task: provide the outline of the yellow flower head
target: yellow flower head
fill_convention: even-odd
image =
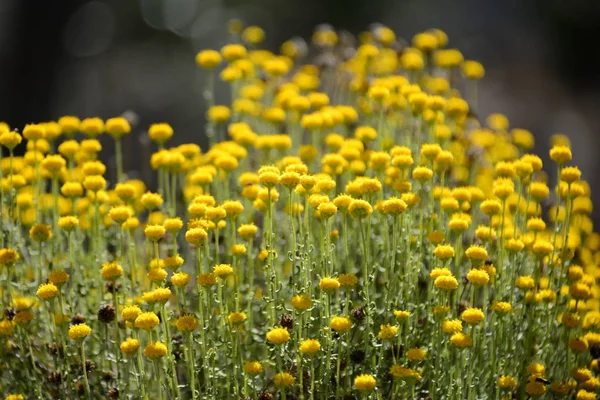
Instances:
[[[40,224],[36,224],[30,229],[29,234],[31,239],[37,242],[44,242],[50,240],[52,237],[52,231],[49,225]]]
[[[299,311],[304,311],[312,307],[312,301],[308,295],[309,294],[299,294],[291,298],[291,303],[294,308]]]
[[[412,360],[421,360],[425,359],[426,353],[425,349],[419,348],[411,348],[413,349],[409,349],[406,353],[407,359]]]
[[[561,165],[571,160],[572,158],[572,153],[570,148],[566,146],[560,145],[554,145],[550,150],[549,154],[551,159],[558,164]]]
[[[336,316],[331,319],[330,323],[330,327],[334,330],[340,333],[343,333],[349,330],[352,326],[352,322],[349,317],[341,316]]]
[[[503,389],[509,389],[511,390],[517,387],[517,380],[513,377],[503,375],[498,378],[498,386]]]
[[[81,324],[72,325],[69,329],[68,333],[69,337],[73,340],[82,340],[86,338],[92,331],[92,330],[87,324],[83,323]]]
[[[121,342],[120,347],[121,352],[125,354],[126,355],[131,355],[137,352],[140,347],[140,343],[138,339],[131,338],[127,338],[125,341]]]
[[[182,332],[190,332],[194,330],[198,327],[198,320],[192,315],[183,315],[177,319],[176,324],[175,324],[178,330]]]
[[[281,387],[288,387],[294,384],[295,380],[293,376],[290,373],[286,372],[281,372],[277,374],[276,374],[274,378],[274,382],[276,386]]]
[[[59,269],[55,269],[50,272],[48,277],[48,281],[53,284],[59,287],[63,284],[69,281],[69,276],[67,272],[63,270]]]
[[[289,331],[285,328],[278,327],[271,329],[266,335],[267,341],[274,344],[283,344],[289,341],[290,340],[290,336]]]
[[[468,334],[460,333],[462,332],[457,332],[452,335],[450,340],[455,346],[463,348],[466,347],[471,347],[473,343],[471,338]]]
[[[122,310],[121,314],[124,320],[129,321],[134,321],[141,313],[142,315],[142,310],[136,305],[130,305],[132,306],[127,306]]]
[[[3,249],[0,249],[0,264],[3,265],[12,265],[18,261],[19,257],[19,256],[18,252],[12,249],[5,248],[1,248]]]
[[[159,325],[160,322],[158,316],[153,312],[143,312],[136,317],[134,324],[136,328],[149,330]]]
[[[245,313],[243,312],[231,312],[228,316],[228,321],[232,324],[240,324],[244,322],[247,318]]]
[[[320,342],[316,339],[307,339],[300,342],[300,352],[304,354],[307,354],[312,355],[318,352],[321,348]]]
[[[187,285],[189,283],[190,279],[190,278],[189,274],[182,272],[176,272],[178,273],[174,273],[171,277],[171,283],[175,286],[179,287],[183,287]]]
[[[490,278],[487,272],[482,270],[474,269],[473,269],[467,273],[467,279],[471,284],[476,285],[485,285],[489,283]]]
[[[394,338],[398,333],[398,328],[399,327],[388,324],[386,325],[382,325],[380,326],[380,330],[378,334],[379,339],[388,340]]]
[[[102,266],[101,273],[102,279],[107,280],[115,280],[120,277],[123,273],[123,268],[116,262],[118,261],[113,261]]]
[[[230,264],[218,264],[220,265],[216,265],[213,269],[213,273],[218,277],[224,278],[233,273],[233,269]]]
[[[153,359],[159,359],[167,355],[168,351],[166,345],[160,342],[156,341],[157,342],[152,342],[148,343],[148,344],[144,350],[144,356]]]
[[[59,292],[58,288],[54,284],[50,283],[46,284],[41,284],[38,289],[36,293],[39,298],[43,300],[50,300],[57,296]]]
[[[131,127],[129,123],[125,118],[121,117],[114,117],[116,118],[111,118],[107,120],[105,124],[105,128],[106,132],[110,135],[116,140],[120,139],[123,136],[131,132]]]
[[[263,368],[262,364],[258,361],[249,361],[244,364],[243,368],[245,373],[251,375],[257,375],[263,372]]]
[[[336,278],[325,277],[320,280],[319,285],[320,288],[327,293],[332,293],[338,290],[339,289],[341,284],[337,278]]]
[[[466,310],[462,312],[461,317],[461,319],[471,325],[475,325],[479,323],[484,320],[485,316],[481,309],[477,308],[467,308]]]
[[[367,374],[363,374],[358,376],[354,379],[354,386],[358,391],[365,392],[369,392],[373,390],[376,386],[376,379],[371,375]]]

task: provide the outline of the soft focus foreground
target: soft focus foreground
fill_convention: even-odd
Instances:
[[[195,61],[204,71],[210,148],[203,152],[195,143],[166,147],[174,132],[166,122],[152,125],[147,133],[159,148],[149,161],[158,181],[155,193],[123,171],[121,139],[132,131],[126,119],[62,117],[59,121],[27,125],[23,130],[25,155],[16,157],[23,137],[3,124],[0,142],[7,150],[1,160],[2,250],[1,392],[10,398],[281,399],[363,398],[406,399],[596,398],[600,332],[599,289],[596,283],[600,236],[592,231],[590,189],[572,165],[568,138],[557,135],[550,151],[552,183],[538,156],[526,153],[535,144],[531,132],[510,128],[506,116],[495,114],[480,122],[477,113],[477,83],[484,75],[484,66],[447,47],[448,37],[438,29],[420,33],[401,52],[394,33],[384,26],[362,35],[356,51],[348,52],[353,39],[328,29],[317,29],[309,46],[299,39],[282,44],[280,56],[260,49],[264,31],[231,23],[232,45],[200,52]],[[108,133],[116,142],[116,176],[108,180],[97,136]],[[229,83],[233,102],[227,107],[213,95],[216,78]]]

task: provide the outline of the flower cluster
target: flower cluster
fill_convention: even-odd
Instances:
[[[409,47],[390,28],[379,25],[359,36],[357,48],[329,26],[316,30],[309,44],[297,38],[283,43],[278,54],[260,48],[266,33],[260,28],[231,21],[232,44],[197,54],[196,62],[205,80],[208,149],[193,143],[168,146],[177,133],[167,122],[152,124],[146,132],[156,148],[149,161],[153,182],[130,179],[123,166],[122,142],[133,131],[128,120],[64,116],[57,121],[31,124],[18,131],[0,124],[0,143],[9,153],[0,160],[1,219],[0,267],[2,272],[0,336],[4,337],[0,385],[8,398],[134,398],[152,399],[257,398],[424,398],[457,399],[561,398],[594,399],[600,390],[600,285],[600,235],[594,232],[589,186],[574,163],[568,137],[554,135],[547,166],[532,150],[535,138],[529,131],[513,127],[502,113],[480,119],[477,86],[486,70],[450,46],[445,32],[435,29],[415,34]],[[102,140],[107,134],[115,146],[115,166],[103,164]],[[213,85],[217,78],[230,88],[231,100],[217,98]]]

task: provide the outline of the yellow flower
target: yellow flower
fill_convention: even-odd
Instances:
[[[97,192],[104,189],[106,186],[106,181],[102,176],[98,175],[91,175],[85,177],[83,182],[83,186],[85,189],[93,192]]]
[[[544,377],[545,375],[545,367],[543,364],[537,363],[530,363],[527,368],[527,373],[533,376],[540,377]]]
[[[104,121],[96,116],[91,118],[86,118],[82,120],[79,126],[79,130],[89,138],[95,138],[101,134],[104,130]]]
[[[394,314],[398,320],[403,321],[407,319],[412,314],[408,311],[402,310],[394,310]]]
[[[137,328],[149,330],[157,326],[160,322],[158,316],[153,312],[144,312],[140,314],[135,318],[134,326]]]
[[[515,378],[511,376],[505,376],[503,375],[498,378],[498,386],[503,389],[509,389],[511,390],[517,387],[517,382]]]
[[[535,282],[531,276],[520,276],[516,279],[515,284],[515,286],[523,290],[529,290],[534,288],[535,286]]]
[[[526,393],[532,396],[540,396],[546,393],[546,389],[545,385],[541,382],[535,381],[531,381],[526,384],[525,389]]]
[[[19,133],[12,131],[7,131],[0,134],[0,145],[4,146],[10,150],[12,150],[21,143],[22,139],[21,135]]]
[[[511,303],[507,302],[498,301],[494,301],[494,302],[491,307],[491,310],[500,314],[506,314],[512,311],[512,307]]]
[[[58,222],[58,227],[68,232],[72,232],[75,228],[79,226],[79,219],[75,216],[62,216],[64,217],[59,217]]]
[[[244,322],[247,318],[245,313],[243,312],[231,312],[228,316],[228,321],[232,324],[240,324]]]
[[[227,44],[221,49],[221,53],[226,60],[231,62],[232,61],[243,58],[245,57],[247,53],[246,49],[243,45],[237,44]]]
[[[481,309],[477,308],[467,308],[466,310],[462,312],[461,317],[461,319],[471,325],[475,325],[479,323],[484,320],[485,316]]]
[[[458,288],[458,282],[455,277],[451,276],[446,276],[442,275],[442,276],[437,277],[434,282],[434,286],[439,289],[444,290],[453,290]]]
[[[190,279],[190,278],[189,274],[182,272],[176,272],[178,273],[174,273],[171,277],[171,282],[174,286],[181,287],[185,286],[189,283]]]
[[[24,311],[17,311],[17,312],[13,318],[13,323],[18,323],[25,324],[29,322],[33,319],[33,315],[32,312],[26,310]]]
[[[477,80],[482,79],[485,73],[485,70],[482,64],[476,61],[467,60],[463,62],[462,67],[462,71],[464,76],[471,80]]]
[[[185,238],[187,242],[196,246],[199,246],[208,239],[208,234],[205,229],[198,227],[197,228],[193,228],[188,230],[185,235]]]
[[[312,306],[312,301],[308,295],[309,294],[299,294],[291,298],[291,303],[294,308],[299,311],[304,311],[308,309]]]
[[[455,346],[460,347],[471,347],[473,343],[471,338],[468,334],[460,333],[462,332],[457,332],[452,335],[450,340]]]
[[[337,279],[341,286],[353,286],[357,284],[358,283],[358,279],[356,275],[352,274],[340,274]]]
[[[118,261],[114,261],[103,265],[101,271],[101,275],[104,280],[115,280],[120,277],[123,273],[123,268],[116,262]]]
[[[28,140],[33,141],[39,140],[44,138],[46,135],[46,131],[44,126],[40,124],[27,124],[23,130],[23,137]]]
[[[184,263],[184,259],[178,254],[174,255],[165,257],[163,261],[164,263],[164,267],[173,271],[177,271],[183,264]]]
[[[393,376],[400,379],[405,380],[421,380],[421,374],[417,371],[413,369],[402,367],[398,365],[393,365],[390,369],[389,373]]]
[[[92,331],[92,330],[87,324],[83,323],[84,324],[80,324],[72,325],[69,329],[68,334],[71,339],[74,340],[81,340],[86,338]]]
[[[257,233],[258,229],[254,224],[243,224],[239,226],[238,230],[238,234],[243,238],[247,240],[253,237]]]
[[[144,229],[144,233],[146,237],[147,238],[151,241],[155,242],[163,238],[166,232],[166,230],[163,226],[159,225],[149,225]]]
[[[53,284],[59,287],[63,284],[69,281],[69,277],[68,273],[63,270],[55,269],[50,272],[48,277],[48,281]]]
[[[348,209],[351,216],[355,218],[361,218],[361,219],[369,217],[372,214],[373,210],[372,206],[368,202],[364,200],[353,200],[350,204]]]
[[[338,290],[340,286],[340,283],[337,278],[336,278],[325,277],[320,279],[319,286],[320,288],[327,293],[332,293]]]
[[[348,317],[342,316],[336,316],[331,319],[330,323],[330,327],[334,330],[340,333],[343,333],[347,331],[352,327],[352,323],[350,319]]]
[[[131,127],[129,123],[125,118],[121,117],[114,117],[116,118],[111,118],[107,120],[105,124],[105,128],[106,132],[112,136],[115,140],[119,139],[126,134],[129,134],[131,131]]]
[[[167,123],[157,123],[151,125],[148,132],[150,139],[159,144],[163,144],[173,136],[173,128]]]
[[[368,392],[373,390],[376,386],[376,379],[371,375],[367,374],[363,374],[358,376],[354,379],[354,387],[359,391],[364,392]]]
[[[161,195],[157,193],[148,192],[144,194],[143,194],[141,198],[141,203],[142,201],[143,206],[149,210],[153,210],[159,207],[163,204],[163,200]]]
[[[479,261],[483,261],[487,260],[488,256],[487,250],[484,247],[476,245],[471,245],[465,252],[465,254],[469,259]]]
[[[446,333],[453,334],[460,332],[462,332],[463,328],[462,321],[457,319],[453,319],[455,320],[447,320],[443,321],[442,326],[442,331]]]
[[[293,376],[290,374],[286,372],[281,372],[277,374],[276,374],[274,378],[274,382],[276,386],[283,387],[288,387],[294,384],[295,380]]]
[[[571,160],[572,158],[572,154],[570,148],[566,146],[558,145],[554,145],[550,150],[549,154],[551,159],[558,164],[561,165]]]
[[[156,341],[157,342],[152,342],[148,343],[148,344],[144,350],[144,356],[153,359],[158,359],[163,357],[167,355],[168,350],[166,345],[160,342]]]
[[[269,331],[266,335],[267,341],[274,344],[283,344],[290,340],[290,336],[289,332],[286,328],[282,328],[281,327],[277,328],[274,328]]]
[[[593,400],[597,399],[597,395],[595,392],[598,388],[587,388],[585,389],[590,389],[594,391],[594,392],[590,392],[584,389],[578,390],[576,396],[576,400]],[[588,380],[587,382],[583,384],[583,385],[587,384]]]
[[[202,286],[211,286],[217,283],[216,277],[215,274],[211,273],[206,273],[204,274],[200,274],[197,279],[197,283]]]
[[[568,347],[576,353],[582,353],[588,350],[589,349],[589,345],[588,341],[584,338],[574,338],[570,340],[569,339]]]
[[[431,271],[429,276],[434,280],[441,276],[452,276],[452,275],[451,271],[447,268],[446,267],[442,268],[438,268],[436,267]]]
[[[489,283],[490,278],[487,272],[480,270],[477,269],[473,269],[467,273],[467,279],[471,284],[476,285],[485,285]]]
[[[258,361],[249,361],[244,364],[243,368],[245,373],[251,375],[257,375],[263,372],[263,368],[262,364]]]
[[[388,324],[386,325],[382,325],[380,326],[380,330],[378,334],[379,339],[388,340],[394,338],[398,333],[398,328],[399,327]]]
[[[120,351],[127,355],[131,355],[138,351],[140,347],[140,343],[138,339],[130,338],[128,338],[120,344]]]
[[[44,242],[50,240],[52,237],[52,231],[49,225],[40,224],[36,224],[30,229],[29,234],[31,239],[37,242]]]
[[[551,254],[553,250],[553,245],[549,241],[543,240],[537,240],[533,245],[533,252],[537,255],[542,257]]]
[[[204,50],[199,52],[196,56],[196,61],[197,65],[203,68],[208,69],[212,69],[221,64],[222,58],[219,52],[214,50]]]
[[[4,399],[7,400],[25,400],[25,397],[21,394],[10,394]]]
[[[36,293],[39,298],[43,300],[50,300],[57,296],[59,292],[58,288],[53,284],[51,283],[47,283],[49,284],[41,284],[38,289]]]
[[[5,320],[1,320],[0,323],[0,336],[11,336],[13,332],[14,323],[13,321]]]
[[[246,254],[247,250],[245,245],[243,244],[234,244],[231,248],[230,250],[233,256],[240,256],[244,254]]]
[[[5,248],[1,248],[3,249],[0,249],[0,264],[5,265],[11,265],[15,263],[19,258],[19,256],[18,252],[12,249]]]
[[[198,326],[198,322],[196,318],[192,315],[183,315],[177,319],[176,324],[175,324],[178,330],[182,332],[189,332],[195,330]]]
[[[224,278],[233,273],[233,270],[230,264],[220,264],[218,265],[217,265],[213,268],[213,272],[217,277]]]
[[[311,355],[316,353],[320,350],[321,346],[319,341],[316,339],[307,339],[300,342],[300,352],[304,354],[308,354]]]
[[[584,382],[592,378],[592,374],[590,370],[586,368],[580,367],[576,367],[571,370],[571,376],[576,380],[579,382]]]
[[[134,321],[142,312],[140,308],[136,305],[131,305],[133,306],[127,306],[122,310],[121,314],[124,320],[129,321]]]
[[[435,249],[434,252],[435,257],[436,257],[442,260],[446,260],[454,257],[455,253],[454,248],[450,245],[444,245],[438,244]]]
[[[408,360],[422,360],[424,359],[426,355],[426,351],[424,349],[420,348],[412,348],[407,351],[406,355]]]

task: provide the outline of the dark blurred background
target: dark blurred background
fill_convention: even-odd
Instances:
[[[600,197],[600,178],[597,152],[600,140],[596,133],[600,127],[600,53],[597,48],[600,19],[600,2],[593,0],[479,0],[370,0],[130,0],[82,1],[0,0],[0,119],[19,129],[26,123],[54,119],[67,114],[108,118],[132,109],[138,116],[140,130],[154,122],[167,121],[175,128],[174,144],[190,141],[203,142],[204,111],[200,93],[203,75],[194,62],[195,52],[207,48],[220,48],[228,39],[226,23],[231,17],[263,27],[267,32],[266,47],[275,51],[284,40],[297,35],[310,39],[314,26],[325,22],[354,33],[366,30],[373,21],[383,23],[408,40],[417,32],[430,28],[440,28],[448,33],[451,47],[459,48],[467,58],[481,61],[486,68],[486,76],[480,86],[480,111],[483,116],[495,111],[507,114],[512,126],[530,129],[536,136],[536,152],[546,157],[551,134],[564,133],[570,135],[576,162],[592,185],[596,200]],[[230,102],[223,86],[217,93],[217,104]],[[126,146],[130,153],[136,149],[138,139],[134,135]],[[142,163],[130,158],[128,168],[138,168]]]

